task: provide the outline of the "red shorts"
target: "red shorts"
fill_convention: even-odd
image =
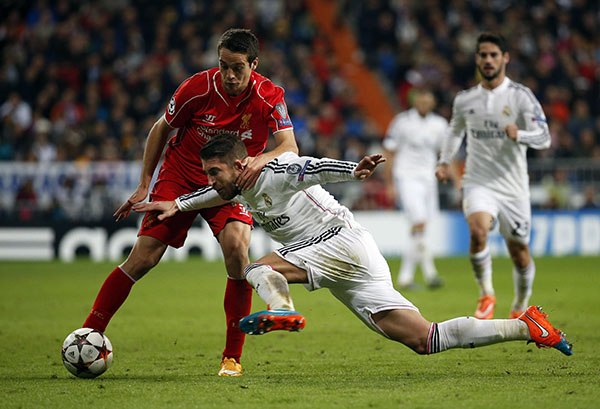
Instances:
[[[158,212],[148,212],[144,217],[138,236],[143,235],[149,236],[157,239],[164,243],[176,248],[183,246],[189,229],[197,215],[199,214],[206,220],[215,236],[222,230],[229,221],[236,220],[252,226],[252,217],[242,205],[237,203],[232,203],[217,207],[202,209],[197,211],[179,212],[174,216],[161,221],[157,219]],[[166,180],[161,180],[156,183],[150,196],[150,201],[160,201],[173,200],[183,194],[189,193],[189,190],[174,182]]]

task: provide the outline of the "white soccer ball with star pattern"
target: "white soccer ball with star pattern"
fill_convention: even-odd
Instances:
[[[112,362],[113,356],[112,345],[108,338],[102,333],[96,330],[89,328],[80,328],[68,335],[63,344],[62,349],[62,357],[63,363],[69,372],[78,377],[83,378],[93,378],[98,376],[105,372]]]

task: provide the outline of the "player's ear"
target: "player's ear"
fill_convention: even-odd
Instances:
[[[509,52],[505,52],[504,55],[504,60],[505,64],[509,63],[510,59],[510,55]]]
[[[257,68],[258,62],[258,57],[250,64],[250,68],[253,70],[255,70]]]

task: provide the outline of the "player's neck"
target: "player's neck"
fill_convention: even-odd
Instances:
[[[490,80],[482,79],[481,83],[482,87],[488,90],[492,90],[496,88],[501,85],[506,77],[504,73]]]

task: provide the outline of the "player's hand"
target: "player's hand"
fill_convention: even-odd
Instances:
[[[509,124],[504,129],[509,139],[514,140],[512,141],[517,141],[518,131],[518,129],[516,125],[514,124]]]
[[[235,182],[236,185],[241,191],[250,189],[254,186],[261,173],[262,169],[266,163],[262,160],[260,156],[256,157],[250,157],[250,156],[241,161],[245,168],[242,172],[237,178]]]
[[[167,218],[174,216],[179,210],[179,209],[175,201],[152,201],[154,202],[143,203],[139,203],[133,206],[134,210],[139,213],[146,212],[153,212],[151,211],[159,212],[157,219],[161,221]]]
[[[116,222],[118,222],[129,216],[133,205],[134,205],[147,199],[148,193],[148,187],[138,186],[135,192],[131,195],[129,199],[125,202],[117,209],[113,215],[116,219]]]
[[[355,169],[354,173],[355,179],[363,180],[371,176],[378,164],[386,161],[382,154],[375,154],[366,156],[360,161]]]
[[[437,180],[446,184],[449,178],[449,173],[448,164],[444,163],[442,163],[437,166],[435,173]]]

